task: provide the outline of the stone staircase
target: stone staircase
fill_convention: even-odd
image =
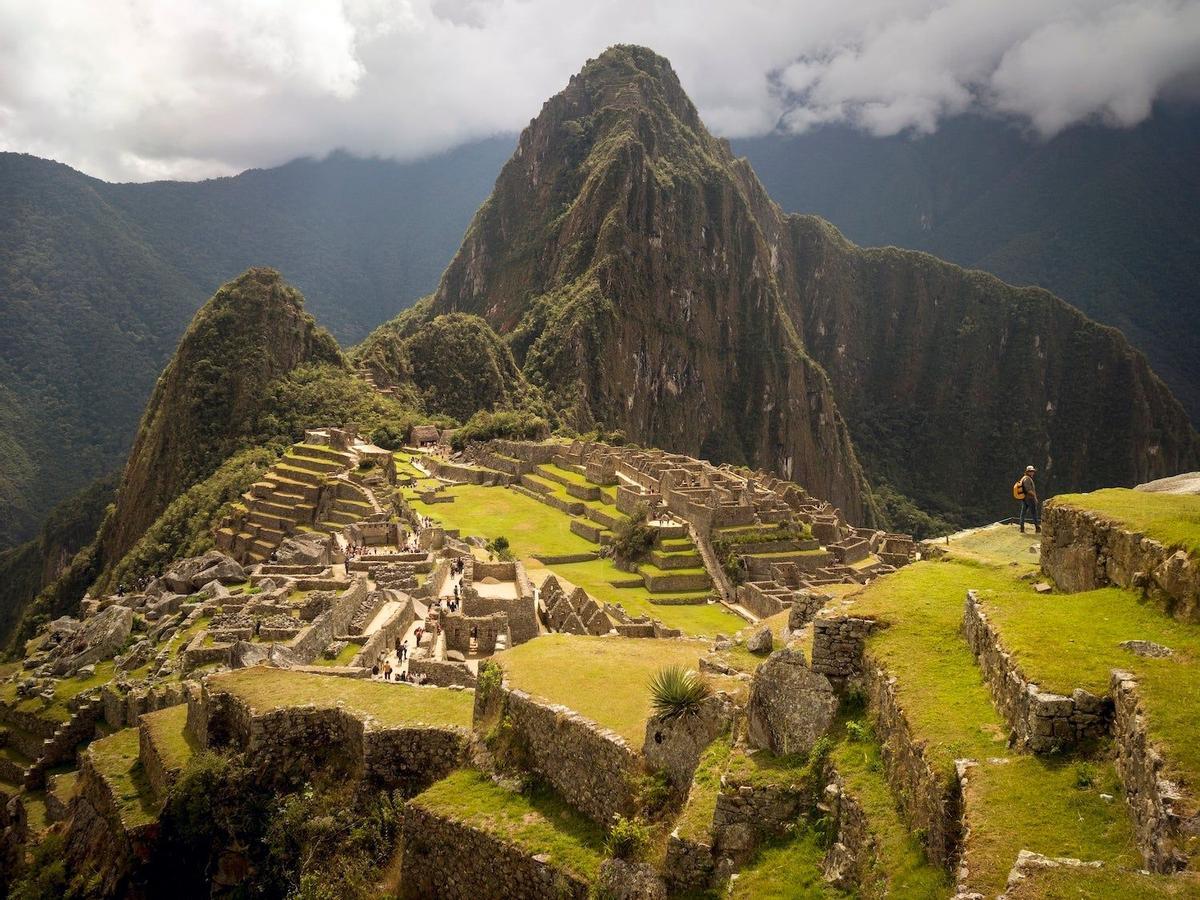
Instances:
[[[302,442],[294,445],[242,496],[241,501],[214,532],[215,545],[247,565],[265,562],[286,536],[305,530],[339,533],[344,526],[360,520],[376,512],[377,507],[368,491],[345,477],[358,461],[354,452]]]

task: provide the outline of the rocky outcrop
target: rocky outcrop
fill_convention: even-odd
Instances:
[[[179,594],[190,594],[208,586],[213,580],[220,584],[235,584],[245,581],[247,576],[242,566],[235,560],[215,549],[198,557],[186,558],[175,563],[167,570],[159,581],[167,589]]]
[[[1140,592],[1169,614],[1184,621],[1200,622],[1200,561],[1181,549],[1173,549],[1089,510],[1051,501],[1045,506],[1041,547],[1041,567],[1062,591],[1075,592],[1091,590],[1111,584]]]
[[[756,669],[747,710],[747,736],[750,743],[779,755],[806,754],[831,723],[837,707],[837,702],[828,678],[810,669],[802,649],[790,646],[774,652]]]
[[[132,631],[133,619],[133,610],[125,606],[113,605],[94,616],[74,625],[64,636],[48,650],[48,657],[52,662],[52,673],[60,677],[70,676],[81,668],[113,657],[124,647]]]
[[[672,784],[685,792],[690,784],[701,754],[710,743],[730,728],[736,709],[727,695],[719,693],[705,699],[693,713],[665,720],[655,716],[648,719],[642,753],[647,765],[652,769],[665,773]]]

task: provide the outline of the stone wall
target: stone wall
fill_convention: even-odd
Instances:
[[[862,679],[866,639],[880,624],[874,620],[854,617],[824,617],[813,620],[814,630],[812,660],[812,671],[825,675],[836,689],[842,689],[848,684]]]
[[[402,825],[404,844],[401,878],[404,898],[438,897],[447,900],[505,900],[518,897],[539,900],[585,899],[588,894],[588,885],[578,878],[548,864],[544,859],[524,849],[511,846],[483,831],[437,815],[411,802],[405,807]]]
[[[411,796],[447,774],[465,760],[468,746],[467,731],[456,727],[404,726],[381,726],[376,719],[339,707],[295,706],[257,713],[237,696],[206,685],[189,693],[187,731],[204,746],[214,749],[228,747],[243,753],[246,761],[267,784],[283,787],[305,783],[317,771],[333,772],[384,789],[398,789]],[[441,688],[410,688],[397,685],[396,690],[437,690]]]
[[[962,624],[962,633],[975,656],[996,706],[1012,730],[1017,748],[1037,753],[1051,753],[1066,749],[1082,741],[1101,737],[1108,733],[1113,707],[1112,701],[1077,687],[1069,696],[1042,691],[1024,675],[1010,653],[1004,649],[999,633],[991,624],[976,593],[968,590]]]
[[[530,640],[538,635],[539,631],[535,602],[531,595],[514,598],[497,598],[481,597],[477,595],[472,587],[463,593],[461,609],[463,617],[470,619],[485,619],[501,614],[505,616],[512,646]]]
[[[1149,741],[1135,675],[1115,669],[1112,673],[1111,690],[1115,705],[1114,724],[1115,765],[1122,782],[1138,845],[1147,868],[1156,872],[1170,872],[1183,868],[1200,846],[1200,817],[1195,800],[1187,795],[1179,784],[1166,777],[1164,755]]]
[[[367,641],[360,652],[352,662],[352,666],[368,667],[381,651],[389,651],[393,648],[397,637],[405,635],[416,618],[416,614],[411,598],[403,594],[404,604],[376,630]]]
[[[355,577],[351,586],[336,601],[333,607],[320,615],[288,644],[297,662],[311,662],[339,635],[347,633],[347,629],[357,610],[360,602],[364,599],[368,591],[366,579],[360,575]]]
[[[1041,567],[1061,590],[1072,592],[1091,590],[1111,584],[1138,591],[1176,618],[1184,621],[1200,622],[1200,560],[1191,558],[1185,550],[1170,550],[1157,541],[1127,529],[1093,512],[1051,502],[1044,509],[1041,548]]]
[[[493,693],[477,691],[474,717],[476,731],[482,731],[492,727],[498,713],[505,717],[527,758],[528,768],[544,777],[568,803],[604,827],[608,827],[616,815],[632,816],[637,810],[632,780],[642,771],[640,755],[620,736],[565,707],[536,699],[522,691],[513,689],[505,683]]]
[[[863,669],[875,731],[880,741],[885,774],[908,825],[915,831],[923,831],[926,852],[931,862],[951,872],[956,863],[961,844],[962,824],[962,794],[957,772],[936,768],[925,756],[925,743],[914,736],[898,699],[896,681],[867,653],[863,660]]]
[[[468,687],[474,687],[476,680],[475,675],[463,664],[450,661],[442,661],[430,659],[410,659],[408,663],[409,674],[416,675],[424,675],[426,679],[425,683],[441,687],[459,686]]]
[[[800,816],[813,808],[818,799],[812,786],[801,784],[737,784],[727,772],[715,805],[712,828],[714,851],[720,856],[744,863],[759,845],[773,837],[783,833]]]
[[[827,882],[840,889],[861,896],[869,897],[884,896],[885,892],[879,883],[875,864],[877,853],[876,841],[870,830],[868,817],[860,802],[848,791],[837,771],[831,771],[831,781],[825,788],[824,801],[834,839],[826,853],[822,863],[823,874]]]
[[[474,629],[478,655],[487,656],[495,652],[497,643],[503,637],[503,643],[508,647],[509,635],[507,614],[500,613],[479,617],[468,617],[458,612],[441,616],[440,621],[445,637],[446,650],[451,650],[467,655],[470,651],[471,634]]]

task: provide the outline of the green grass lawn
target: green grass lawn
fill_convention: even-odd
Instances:
[[[345,647],[333,658],[327,658],[322,655],[317,657],[312,664],[319,666],[349,666],[355,657],[361,651],[363,644],[356,642],[348,641]]]
[[[934,539],[937,543],[947,546],[960,556],[993,563],[1006,564],[1012,561],[1035,565],[1039,564],[1040,535],[1032,532],[1022,533],[1016,526],[999,524],[964,532],[944,538]]]
[[[884,881],[889,895],[908,898],[942,898],[948,896],[951,886],[947,874],[928,862],[920,843],[902,819],[883,773],[879,745],[873,734],[850,735],[843,732],[831,755],[831,759],[842,778],[845,788],[863,808],[876,843],[876,868]]]
[[[1009,900],[1045,900],[1049,898],[1077,898],[1081,900],[1151,900],[1155,898],[1192,898],[1200,896],[1200,877],[1191,872],[1186,875],[1154,875],[1107,866],[1100,868],[1059,868],[1038,870],[1006,892],[1005,897]]]
[[[584,486],[600,486],[591,484],[583,474],[575,470],[563,468],[552,463],[547,463],[539,466],[538,468],[546,472],[550,472],[574,484]]]
[[[708,649],[705,642],[685,640],[660,641],[647,639],[550,634],[520,645],[496,657],[503,667],[510,685],[552,702],[562,704],[623,736],[638,751],[642,746],[646,723],[651,714],[649,680],[661,667],[674,664],[697,670],[700,655]]]
[[[158,809],[151,789],[142,770],[139,758],[139,734],[136,726],[120,730],[109,736],[93,742],[87,750],[97,771],[110,787],[121,812],[122,820],[128,828],[152,821],[157,817]]]
[[[104,685],[112,679],[115,671],[115,663],[110,659],[96,664],[95,673],[85,678],[75,677],[58,680],[55,685],[54,700],[48,703],[39,697],[27,698],[18,702],[16,696],[16,683],[5,683],[0,686],[0,698],[21,712],[34,714],[49,720],[64,722],[70,718],[70,711],[66,705],[69,700],[86,691]]]
[[[731,737],[725,736],[712,742],[701,755],[686,802],[675,824],[681,838],[707,844],[721,784],[721,778],[729,759],[731,748]]]
[[[733,634],[745,625],[745,621],[720,604],[678,605],[656,605],[651,600],[651,595],[643,588],[620,588],[612,586],[611,581],[636,577],[620,570],[609,559],[599,559],[586,562],[549,565],[548,569],[585,591],[602,603],[620,604],[630,616],[648,615],[662,621],[667,627],[680,628],[686,635],[710,637],[718,633]],[[670,596],[685,596],[685,592],[674,592]]]
[[[803,824],[799,824],[794,835],[765,845],[751,862],[731,881],[728,897],[738,900],[758,900],[762,898],[789,898],[793,900],[815,900],[819,898],[837,898],[848,896],[826,884],[823,879],[821,865],[825,852],[813,831]]]
[[[151,738],[165,767],[171,770],[181,770],[200,747],[186,732],[187,704],[180,704],[143,715],[142,721],[149,730]]]
[[[307,704],[332,707],[341,702],[348,709],[373,716],[385,726],[425,725],[471,727],[473,699],[469,693],[439,688],[417,687],[401,683],[386,683],[262,667],[252,667],[214,676],[208,682],[210,690],[225,690],[241,698],[260,712]]]
[[[974,801],[967,801],[971,827],[968,843],[974,888],[999,893],[1018,851],[1023,848],[1053,856],[1072,856],[1129,864],[1137,860],[1130,853],[1132,837],[1123,804],[1100,801],[1099,791],[1079,792],[1074,788],[1074,774],[1068,763],[1015,755],[1006,749],[1007,727],[995,709],[971,653],[959,632],[966,590],[1001,592],[1013,589],[1014,578],[1030,566],[992,566],[973,559],[956,559],[952,554],[941,561],[917,563],[875,581],[855,596],[849,614],[872,616],[892,623],[868,639],[868,652],[898,679],[898,697],[918,740],[926,741],[926,757],[949,778],[955,758],[1004,761],[982,767],[972,779]],[[1108,763],[1095,762],[1104,783],[1113,771]]]
[[[595,545],[570,531],[570,518],[563,513],[538,501],[507,488],[470,485],[456,485],[446,490],[456,498],[452,504],[425,504],[415,500],[412,505],[417,511],[452,529],[458,529],[463,536],[480,536],[490,540],[500,536],[506,537],[514,554],[520,557],[546,555],[555,556],[593,552]]]
[[[1191,556],[1200,557],[1200,495],[1179,495],[1137,491],[1121,488],[1108,488],[1085,494],[1065,494],[1054,497],[1051,502],[1056,505],[1068,505],[1093,511],[1157,540],[1169,548],[1184,548]]]
[[[598,826],[577,813],[547,789],[521,794],[500,786],[476,770],[460,769],[434,785],[409,802],[435,814],[474,827],[533,854],[545,854],[550,864],[590,882],[596,879],[604,853],[604,833]]]

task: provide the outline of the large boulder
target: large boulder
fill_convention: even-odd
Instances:
[[[126,606],[113,605],[87,620],[66,639],[59,643],[52,652],[54,659],[52,670],[53,674],[60,677],[72,674],[82,667],[111,658],[123,649],[132,631],[134,613]]]
[[[274,643],[257,643],[246,641],[238,641],[233,644],[230,654],[230,667],[234,669],[252,667],[258,665],[265,665],[282,668],[289,668],[297,662],[290,648]]]
[[[748,727],[747,736],[751,744],[779,755],[808,752],[833,721],[837,702],[827,677],[811,670],[801,649],[789,646],[774,652],[758,668],[754,677],[747,709]]]
[[[312,532],[308,532],[295,535],[284,539],[275,552],[275,563],[283,565],[314,565],[327,566],[333,563],[333,556],[329,535]]]
[[[189,594],[215,579],[223,584],[235,584],[246,580],[245,570],[237,561],[216,550],[211,550],[201,556],[184,559],[174,563],[161,579],[166,588],[176,593]]]
[[[643,755],[648,766],[664,773],[672,784],[685,790],[690,783],[701,754],[712,741],[729,729],[735,713],[735,706],[725,693],[717,693],[702,701],[694,713],[667,720],[651,717],[647,722],[643,747]]]

